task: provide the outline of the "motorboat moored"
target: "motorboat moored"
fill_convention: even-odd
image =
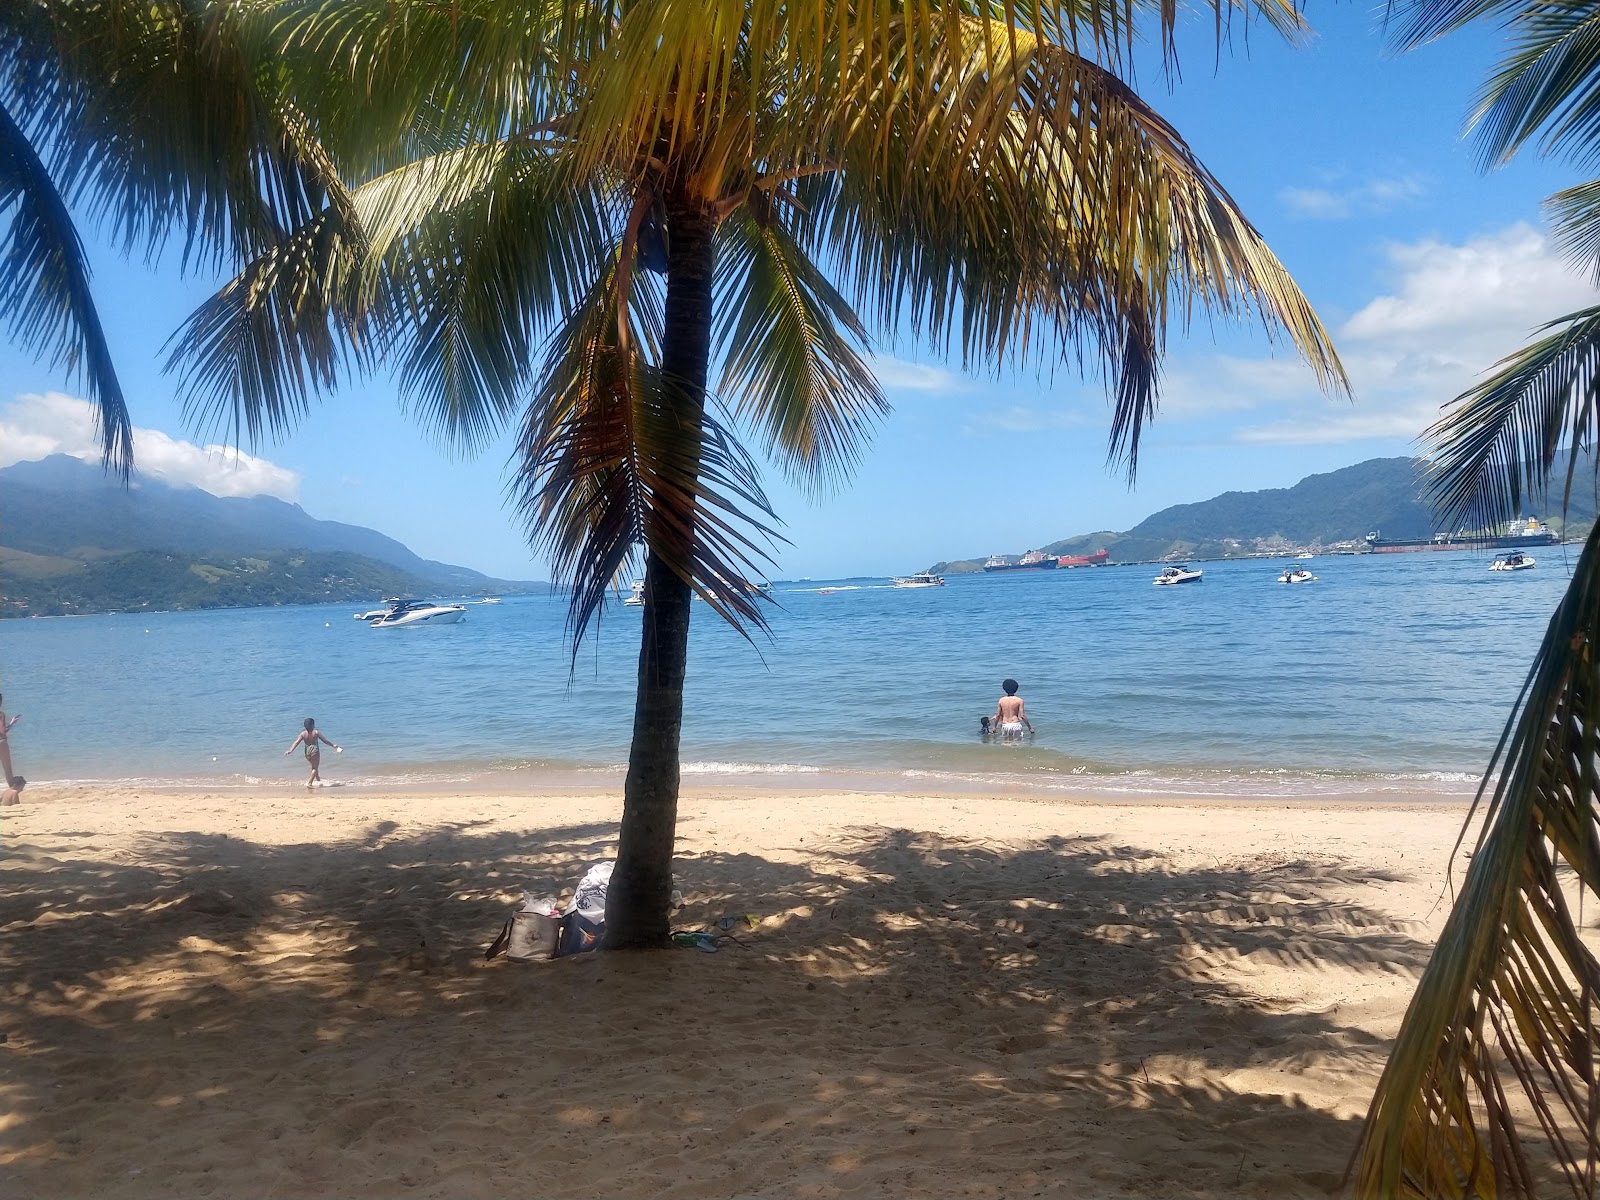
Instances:
[[[1489,569],[1493,571],[1508,572],[1532,569],[1536,566],[1536,561],[1532,556],[1519,552],[1514,552],[1509,554],[1498,556],[1492,562]]]
[[[936,574],[924,572],[905,577],[892,577],[892,586],[896,588],[921,588],[942,587],[946,585],[944,577]]]
[[[629,595],[622,600],[623,606],[634,607],[640,607],[644,605],[644,596],[645,584],[643,580],[637,580],[632,583]]]
[[[388,611],[380,617],[369,622],[372,628],[387,628],[406,627],[425,624],[441,625],[459,623],[465,616],[465,606],[458,604],[440,604],[429,601],[396,601]]]
[[[1169,565],[1152,581],[1155,585],[1166,586],[1196,582],[1202,581],[1203,571],[1184,565]]]
[[[1313,575],[1310,571],[1303,568],[1288,568],[1278,577],[1277,582],[1281,584],[1291,584],[1313,582],[1317,580],[1317,576]]]

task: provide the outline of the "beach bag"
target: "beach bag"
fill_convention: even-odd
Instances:
[[[556,955],[561,939],[562,920],[558,915],[559,905],[555,897],[535,897],[533,893],[525,893],[523,906],[511,914],[485,954],[485,960],[492,960],[503,951],[508,960],[518,962],[548,960]]]
[[[560,938],[556,956],[561,957],[599,949],[604,930],[604,909],[574,909],[560,919]]]

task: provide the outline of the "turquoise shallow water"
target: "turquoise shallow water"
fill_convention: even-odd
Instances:
[[[748,644],[697,605],[683,739],[687,775],[771,780],[845,776],[897,786],[984,786],[1011,781],[1044,788],[1292,795],[1321,792],[1470,792],[1502,726],[1568,574],[1560,548],[1545,549],[1535,572],[1490,574],[1487,557],[1469,554],[1326,557],[1309,564],[1320,582],[1291,588],[1274,583],[1280,562],[1206,563],[1203,584],[1156,589],[1147,566],[952,578],[944,589],[895,590],[885,580],[777,585],[771,637]],[[0,659],[7,709],[25,715],[12,736],[18,769],[36,781],[100,779],[253,783],[300,778],[300,760],[280,757],[307,714],[348,751],[326,756],[327,776],[349,783],[464,782],[490,776],[607,778],[626,759],[639,614],[615,605],[571,669],[563,637],[564,599],[555,595],[473,607],[459,626],[377,631],[351,619],[352,605],[0,622]],[[983,745],[976,732],[1005,675],[1016,676],[1040,734],[1027,746]]]

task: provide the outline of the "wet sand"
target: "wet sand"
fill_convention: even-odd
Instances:
[[[679,864],[684,929],[736,912],[756,918],[719,951],[586,956],[535,965],[484,962],[481,953],[524,888],[558,894],[615,847],[616,797],[328,791],[145,792],[40,788],[0,815],[0,1173],[6,1197],[734,1197],[959,1196],[1326,1197],[1338,1183],[1386,1049],[1444,913],[1443,874],[1466,809],[1456,803],[1110,800],[691,790],[682,803]]]

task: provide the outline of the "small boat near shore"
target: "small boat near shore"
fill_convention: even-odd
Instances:
[[[455,624],[465,617],[465,606],[460,604],[440,604],[429,601],[395,601],[387,612],[368,623],[373,628],[389,628],[408,627],[426,624],[435,625]]]
[[[943,576],[924,572],[905,577],[892,577],[892,587],[897,588],[904,588],[908,589],[921,588],[942,587],[947,585]]]
[[[1175,564],[1164,568],[1160,574],[1154,578],[1153,583],[1158,586],[1170,586],[1189,583],[1200,582],[1203,576],[1203,570]]]
[[[1291,568],[1286,570],[1278,577],[1277,582],[1281,584],[1296,584],[1313,582],[1317,581],[1317,577],[1308,570],[1301,568]]]
[[[632,583],[629,595],[622,600],[623,605],[629,607],[642,607],[644,603],[644,595],[645,585],[643,580],[637,580]]]
[[[1536,560],[1530,555],[1517,552],[1506,555],[1497,556],[1491,564],[1489,570],[1497,572],[1512,572],[1532,569],[1536,567]]]

